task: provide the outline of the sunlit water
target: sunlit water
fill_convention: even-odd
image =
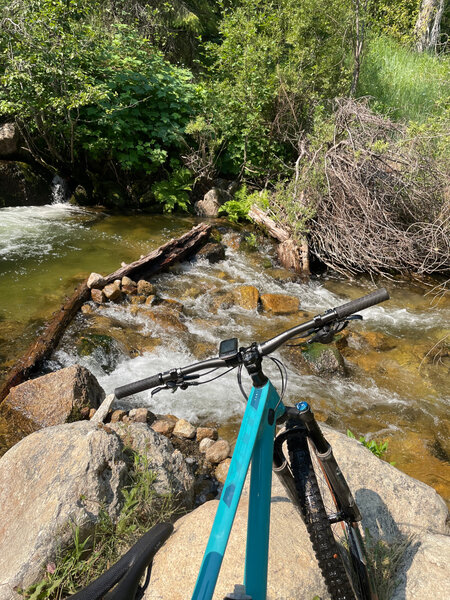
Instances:
[[[402,283],[386,283],[393,299],[388,303],[364,311],[364,322],[351,325],[356,333],[374,332],[382,334],[383,346],[376,349],[358,347],[358,334],[350,338],[348,347],[343,350],[349,373],[347,377],[320,378],[291,365],[285,351],[278,354],[288,365],[289,385],[286,401],[290,403],[301,398],[310,400],[318,417],[339,429],[389,440],[389,458],[400,468],[435,487],[445,497],[449,497],[450,467],[448,461],[448,356],[441,349],[448,334],[449,301],[425,294],[430,288]],[[183,302],[185,331],[167,331],[122,304],[96,308],[93,316],[78,316],[52,358],[49,366],[60,367],[78,362],[90,368],[108,393],[117,386],[155,373],[198,360],[198,344],[204,343],[211,356],[222,339],[236,336],[244,344],[265,339],[298,322],[300,316],[276,317],[235,307],[213,310],[214,298],[244,283],[254,285],[263,293],[287,293],[299,297],[302,311],[313,314],[369,292],[376,286],[368,280],[349,282],[334,278],[326,278],[306,283],[278,281],[268,267],[273,259],[273,249],[266,241],[256,253],[243,252],[228,246],[226,260],[212,266],[204,261],[186,263],[153,280],[161,296]],[[141,215],[119,216],[57,204],[43,207],[6,208],[0,210],[0,359],[3,375],[74,286],[92,271],[106,274],[118,268],[121,261],[129,262],[190,228],[194,219]],[[172,394],[164,391],[154,396],[146,391],[129,399],[127,405],[145,405],[158,413],[171,413],[198,423],[215,422],[222,426],[225,435],[233,435],[245,407],[234,374],[230,373],[212,383]],[[129,353],[120,353],[107,371],[98,355],[80,357],[77,353],[77,339],[92,326],[92,318],[111,320],[117,330],[155,339],[155,349],[130,358]],[[277,369],[268,361],[267,370],[279,382]]]

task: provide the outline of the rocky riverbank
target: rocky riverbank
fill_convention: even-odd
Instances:
[[[181,600],[190,597],[231,455],[229,441],[219,439],[215,427],[197,427],[172,415],[156,415],[144,407],[126,410],[111,407],[111,398],[104,399],[92,375],[77,365],[17,386],[9,405],[27,398],[30,408],[27,418],[36,430],[10,449],[0,460],[0,509],[4,517],[0,529],[0,600],[18,600],[17,589],[29,586],[42,578],[60,549],[70,544],[73,524],[77,524],[81,537],[88,536],[104,508],[114,521],[124,501],[123,490],[131,468],[129,454],[130,448],[146,459],[148,467],[155,474],[154,487],[158,496],[173,495],[188,514],[176,521],[174,534],[155,558],[151,585],[146,594],[147,599]],[[324,427],[342,469],[348,479],[363,514],[363,527],[368,532],[380,588],[380,599],[406,600],[445,599],[450,582],[447,566],[450,555],[450,539],[447,528],[448,512],[444,502],[432,488],[409,477],[373,455],[357,441]],[[328,598],[303,523],[275,476],[272,488],[271,542],[268,598]],[[245,521],[248,502],[248,488],[246,484],[215,597],[220,598],[230,590],[230,582],[241,582],[245,543]],[[32,402],[33,396],[47,402]]]

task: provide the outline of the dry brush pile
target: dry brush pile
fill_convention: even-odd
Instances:
[[[308,235],[313,252],[327,265],[348,275],[364,272],[380,273],[411,272],[419,274],[447,273],[450,269],[450,196],[448,167],[439,152],[434,152],[433,140],[423,135],[408,136],[407,127],[370,111],[367,102],[342,99],[337,101],[328,143],[303,143],[300,169],[297,173],[298,188],[295,192],[298,214],[313,209],[315,214],[308,224]],[[292,222],[287,213],[285,204],[285,217]],[[300,197],[303,205],[297,206]],[[309,198],[307,207],[304,198]]]

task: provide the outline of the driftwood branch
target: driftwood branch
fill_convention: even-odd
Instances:
[[[285,228],[277,224],[269,215],[256,205],[253,204],[248,214],[251,219],[270,234],[274,238],[280,242],[277,250],[278,258],[284,267],[307,276],[310,274],[308,253],[308,245],[305,239],[300,246],[293,240],[289,231]]]
[[[8,374],[0,389],[0,403],[8,394],[10,389],[28,379],[31,374],[51,353],[55,349],[66,329],[79,310],[82,304],[90,298],[90,290],[86,280],[78,286],[73,294],[53,316],[40,336],[27,350]],[[149,277],[166,269],[170,266],[194,254],[205,244],[209,237],[211,226],[206,224],[199,224],[181,237],[170,241],[140,259],[121,268],[105,277],[104,282],[110,283],[125,276],[136,278],[142,278]]]

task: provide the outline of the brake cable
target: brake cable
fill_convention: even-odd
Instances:
[[[177,381],[169,381],[164,385],[153,389],[151,393],[151,397],[163,390],[169,389],[173,393],[179,389],[186,390],[188,387],[201,385],[204,384],[209,383],[225,375],[237,367],[233,366],[227,370],[220,373],[216,376],[204,381],[191,381],[201,377],[217,371],[220,367],[215,368],[201,375],[196,374],[192,375],[184,375]]]

